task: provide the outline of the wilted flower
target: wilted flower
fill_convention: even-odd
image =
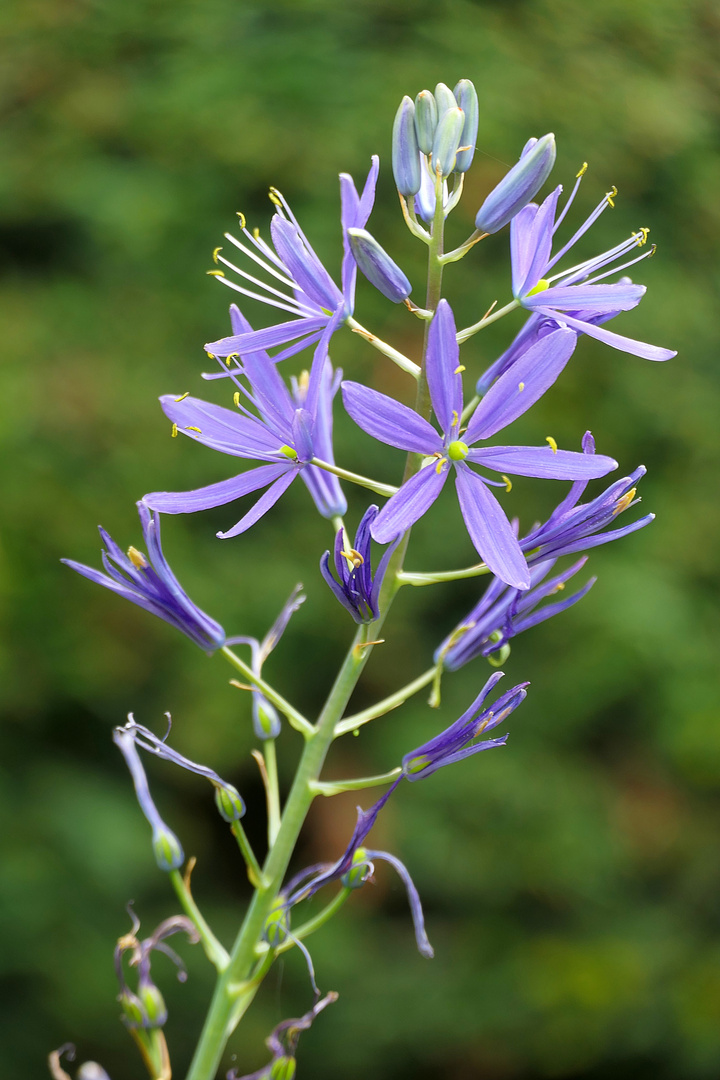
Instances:
[[[185,933],[190,944],[197,944],[200,939],[199,934],[190,918],[177,915],[164,920],[148,938],[139,941],[137,935],[140,925],[136,915],[129,909],[133,924],[131,932],[120,937],[117,943],[114,956],[116,973],[120,986],[119,1000],[123,1008],[124,1020],[128,1027],[149,1029],[162,1027],[167,1019],[167,1009],[161,993],[151,978],[151,955],[154,950],[164,953],[176,966],[178,982],[186,982],[187,972],[181,959],[166,943],[165,939],[180,931]],[[129,965],[138,969],[137,993],[130,990],[125,979],[123,968],[123,956],[130,952]]]
[[[334,561],[339,582],[332,576],[329,566],[330,552],[326,551],[320,561],[320,572],[336,597],[357,623],[371,622],[379,616],[379,595],[388,563],[399,541],[396,541],[387,548],[373,576],[371,562],[371,527],[378,513],[378,506],[371,505],[362,518],[357,531],[353,548],[348,547],[346,535],[343,528],[337,531],[335,544]]]
[[[290,1080],[294,1077],[296,1064],[295,1057],[301,1032],[308,1030],[319,1013],[338,999],[338,993],[331,991],[315,1004],[312,1009],[301,1018],[285,1020],[276,1026],[266,1042],[273,1056],[270,1062],[258,1071],[240,1077],[236,1069],[230,1070],[227,1074],[227,1080]]]
[[[120,750],[124,757],[133,781],[139,806],[152,828],[152,843],[154,855],[159,868],[167,872],[177,869],[184,862],[184,853],[179,840],[163,821],[159,814],[150,794],[147,778],[136,747],[134,723],[126,727],[116,727],[113,732],[113,740]]]

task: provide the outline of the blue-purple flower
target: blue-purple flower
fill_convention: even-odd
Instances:
[[[378,513],[378,506],[371,505],[362,518],[355,537],[354,547],[350,548],[344,528],[337,531],[334,553],[334,561],[339,583],[333,576],[329,568],[330,552],[326,551],[320,561],[320,572],[336,597],[358,624],[370,622],[379,617],[379,595],[388,563],[399,541],[390,545],[382,557],[374,575],[371,564],[371,527]]]
[[[298,584],[293,590],[273,625],[261,642],[254,638],[242,636],[229,639],[228,644],[245,644],[251,647],[251,668],[254,675],[261,677],[263,664],[280,640],[292,616],[305,601],[306,597],[302,592],[302,585]],[[257,738],[264,740],[277,738],[282,727],[280,718],[274,706],[259,690],[255,689],[252,695],[252,711],[254,732]]]
[[[268,462],[227,480],[187,492],[156,492],[146,495],[143,501],[152,508],[168,513],[190,513],[222,505],[262,488],[269,488],[231,529],[218,534],[222,539],[243,533],[271,508],[298,475],[302,476],[320,512],[328,518],[345,512],[346,503],[336,478],[309,464],[312,458],[321,454],[332,463],[332,402],[342,375],[333,372],[327,353],[327,342],[334,326],[332,319],[318,344],[310,373],[295,383],[291,394],[270,358],[262,351],[242,355],[240,365],[229,372],[238,388],[235,394],[236,412],[192,397],[167,395],[160,399],[164,411],[174,425],[173,429],[211,448],[232,456]],[[244,317],[236,309],[230,314],[244,324]],[[257,415],[243,403],[243,397],[255,408]]]
[[[347,233],[348,228],[364,228],[372,210],[380,160],[375,155],[362,194],[358,193],[349,174],[340,174],[341,214],[344,252],[341,275],[342,288],[338,288],[322,264],[284,198],[276,189],[271,189],[271,198],[278,209],[271,222],[272,246],[245,228],[245,220],[241,216],[241,228],[245,242],[225,233],[226,238],[259,267],[271,281],[281,285],[281,289],[256,277],[216,252],[216,260],[247,281],[253,288],[238,284],[220,273],[217,279],[234,290],[273,307],[291,312],[295,318],[263,330],[244,330],[206,345],[207,352],[215,356],[226,356],[285,346],[284,350],[272,358],[277,362],[315,343],[330,326],[332,332],[353,313],[357,269]]]
[[[161,547],[159,517],[150,513],[147,507],[141,502],[137,504],[147,550],[147,556],[131,545],[126,555],[104,529],[98,527],[105,549],[101,556],[106,573],[68,559],[60,560],[82,575],[120,595],[174,626],[208,653],[222,647],[225,641],[225,633],[222,627],[203,612],[192,602],[182,588],[168,565]]]
[[[496,672],[488,680],[478,696],[466,712],[453,724],[443,732],[403,757],[403,776],[411,782],[423,779],[444,766],[449,765],[487,749],[505,745],[508,735],[489,740],[482,737],[505,720],[525,698],[527,683],[519,684],[499,697],[488,709],[483,707],[487,696],[503,676],[503,672]]]
[[[566,582],[582,568],[587,560],[582,558],[563,572],[545,581],[557,559],[534,563],[530,569],[530,589],[524,592],[510,587],[496,577],[492,580],[478,603],[436,650],[434,660],[450,670],[456,670],[477,656],[488,657],[504,648],[512,637],[560,613],[581,600],[597,580],[593,577],[578,591],[557,601],[537,607],[542,601],[564,590]]]
[[[583,170],[562,212],[556,220],[557,202],[563,186],[558,186],[540,205],[528,204],[511,221],[511,251],[513,296],[523,307],[539,315],[552,318],[556,323],[587,334],[617,349],[655,361],[667,360],[677,353],[639,342],[602,328],[599,323],[637,305],[646,291],[645,287],[626,280],[612,284],[605,282],[607,277],[647,257],[654,249],[623,262],[626,256],[646,244],[648,229],[640,229],[623,242],[597,256],[555,274],[549,273],[611,203],[616,191],[609,192],[565,245],[552,255],[553,235],[564,219],[578,189]]]
[[[429,330],[426,373],[433,409],[442,429],[441,435],[420,415],[385,395],[353,382],[342,383],[346,410],[360,427],[378,440],[425,456],[424,466],[393,495],[372,524],[371,533],[380,544],[395,539],[421,517],[440,494],[452,465],[462,514],[473,544],[490,569],[509,585],[525,590],[531,585],[527,563],[508,520],[488,485],[507,487],[506,474],[561,479],[586,480],[601,476],[618,466],[612,458],[558,450],[554,444],[543,447],[517,447],[499,446],[470,449],[475,442],[489,438],[522,414],[547,390],[569,359],[577,340],[574,332],[560,329],[538,341],[515,366],[495,383],[474,412],[466,429],[461,428],[463,390],[454,318],[448,303],[441,299]],[[500,473],[503,482],[489,480],[470,469],[469,462]]]

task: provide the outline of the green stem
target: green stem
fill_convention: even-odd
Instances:
[[[300,940],[309,936],[324,925],[344,904],[354,890],[344,886],[337,895],[316,915],[298,928],[293,930],[293,937]],[[292,947],[293,941],[290,939],[276,950],[281,953]]]
[[[360,475],[341,468],[333,464],[329,463],[317,458],[312,458],[310,463],[341,478],[345,479],[358,485],[366,488],[380,495],[387,496],[391,496],[397,492],[398,488],[378,482]]]
[[[302,733],[306,738],[314,734],[314,727],[306,718],[270,686],[264,679],[254,674],[251,668],[246,664],[227,646],[223,646],[221,652],[237,670],[273,704],[284,714],[293,728]]]
[[[424,586],[433,584],[467,579],[489,574],[490,570],[486,564],[481,563],[462,570],[441,572],[413,573],[401,571],[398,575],[400,585]]]
[[[251,884],[256,888],[262,885],[264,881],[263,874],[240,820],[237,820],[232,823],[231,830],[235,837],[246,864],[248,878]]]
[[[275,743],[273,739],[268,739],[263,743],[267,778],[268,829],[268,843],[271,848],[275,842],[280,826],[280,804]]]
[[[351,330],[362,337],[377,350],[392,360],[400,368],[417,379],[420,372],[418,365],[369,331],[353,318],[349,317],[346,321]]]
[[[475,324],[462,330],[457,333],[457,342],[461,344],[480,330],[506,315],[513,310],[520,306],[519,300],[513,300],[510,303],[486,316]]]
[[[431,682],[435,674],[435,666],[398,691],[379,702],[375,705],[352,716],[346,718],[336,725],[335,730],[336,737],[356,730],[366,723],[386,714],[401,705],[412,696]],[[401,572],[398,577],[405,577]]]
[[[315,794],[329,797],[353,790],[361,790],[372,787],[384,785],[397,779],[402,774],[402,770],[399,766],[386,773],[373,776],[337,781],[310,781],[311,791]]]
[[[206,956],[220,973],[228,966],[229,955],[214,935],[196,904],[189,887],[178,868],[170,872],[170,878],[176,893],[186,915],[191,919],[197,930]]]

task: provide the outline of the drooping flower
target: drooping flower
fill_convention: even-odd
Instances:
[[[403,776],[411,782],[423,779],[443,767],[490,748],[505,745],[508,735],[493,739],[479,738],[503,722],[525,698],[527,683],[517,685],[497,699],[489,708],[483,708],[486,697],[503,676],[503,672],[495,672],[488,680],[478,696],[467,711],[445,731],[403,757]]]
[[[166,872],[179,868],[184,861],[183,849],[177,837],[162,820],[151,796],[145,772],[139,756],[133,731],[125,727],[116,727],[113,732],[113,740],[122,753],[132,778],[140,808],[151,826],[152,832],[152,847],[158,867]]]
[[[498,446],[471,449],[472,443],[491,437],[523,413],[548,389],[568,360],[577,341],[574,332],[560,329],[538,341],[512,370],[496,382],[477,408],[464,431],[459,427],[463,409],[463,390],[454,318],[447,301],[441,300],[430,327],[427,355],[427,378],[433,409],[443,431],[440,435],[426,419],[385,395],[353,382],[342,383],[345,408],[362,429],[382,442],[427,456],[423,467],[392,496],[370,527],[373,537],[382,544],[396,538],[421,517],[440,494],[452,465],[461,509],[471,539],[482,559],[506,584],[525,590],[531,585],[527,563],[505,513],[487,486],[507,486],[506,474],[576,480],[600,477],[618,466],[614,459],[559,450],[552,444],[545,447],[518,447]],[[502,474],[503,482],[487,480],[469,468],[468,461]]]
[[[237,789],[219,776],[212,768],[195,763],[166,744],[170,728],[170,713],[165,714],[168,720],[168,731],[162,740],[146,727],[136,723],[131,712],[126,725],[115,730],[121,733],[123,745],[127,745],[127,741],[132,739],[135,745],[160,758],[168,761],[184,769],[209,780],[215,789],[218,808],[224,819],[230,823],[239,820],[245,813],[245,804]]]
[[[181,958],[166,943],[167,938],[178,932],[185,932],[190,944],[197,944],[200,940],[199,934],[191,919],[185,916],[173,916],[163,921],[148,938],[139,941],[137,934],[141,923],[130,907],[133,929],[118,940],[114,953],[115,968],[120,987],[118,999],[123,1009],[124,1021],[129,1028],[155,1029],[163,1026],[167,1019],[167,1010],[163,996],[151,977],[151,955],[154,950],[164,953],[176,965],[178,982],[186,982],[187,972]],[[123,956],[130,952],[129,965],[136,968],[138,973],[137,994],[131,990],[126,981],[123,968]]]
[[[645,286],[632,283],[627,279],[613,284],[605,282],[607,277],[647,257],[654,249],[625,261],[626,256],[646,244],[648,229],[640,229],[623,242],[597,256],[554,274],[549,272],[588,230],[606,208],[613,205],[615,190],[607,194],[567,243],[552,255],[553,236],[572,204],[583,174],[583,168],[563,210],[556,219],[557,204],[562,188],[560,184],[540,205],[528,204],[511,221],[512,288],[514,297],[526,309],[602,341],[616,349],[656,361],[666,360],[676,355],[674,351],[642,343],[602,328],[599,324],[621,312],[636,307],[646,290]]]
[[[334,375],[327,353],[327,343],[335,325],[332,319],[317,347],[310,374],[295,385],[292,397],[276,368],[264,352],[243,354],[240,366],[230,373],[239,389],[234,396],[238,412],[191,397],[167,395],[160,399],[164,411],[174,425],[174,430],[227,455],[268,462],[229,479],[187,492],[153,492],[144,497],[143,502],[152,508],[168,513],[190,513],[222,505],[262,488],[269,488],[232,528],[217,535],[225,539],[244,532],[271,508],[298,475],[302,476],[320,512],[328,518],[345,512],[346,502],[335,476],[328,479],[323,471],[308,463],[319,452],[332,462],[332,402],[342,375]],[[242,403],[242,394],[255,409],[258,416]],[[240,367],[248,386],[239,379]],[[242,320],[241,314],[235,310],[234,318]]]
[[[382,557],[374,576],[371,565],[371,527],[378,513],[378,506],[371,505],[362,518],[357,531],[353,548],[349,548],[344,530],[340,528],[336,535],[334,561],[339,583],[333,576],[329,569],[330,552],[326,551],[320,561],[320,572],[336,597],[357,623],[371,622],[379,616],[378,604],[380,591],[388,563],[399,541],[392,543]]]
[[[526,592],[511,588],[497,578],[492,579],[478,603],[442,643],[435,652],[435,661],[450,670],[456,670],[477,656],[488,657],[504,648],[511,638],[567,609],[585,596],[597,579],[592,578],[578,591],[556,602],[544,605],[536,610],[542,601],[564,589],[566,582],[582,568],[587,560],[583,558],[563,572],[545,581],[557,559],[534,563],[530,569],[530,589]]]
[[[260,678],[264,662],[277,645],[285,630],[291,617],[305,601],[306,597],[302,592],[302,585],[298,584],[293,590],[275,622],[261,642],[254,638],[241,636],[229,639],[228,644],[245,644],[251,647],[251,666],[253,673]],[[252,696],[252,711],[254,732],[257,738],[265,740],[277,738],[281,730],[281,720],[274,706],[259,690],[254,690]]]
[[[344,252],[341,275],[342,289],[338,288],[319,259],[283,196],[271,188],[271,198],[277,209],[271,223],[272,246],[245,228],[245,219],[240,217],[244,242],[227,233],[226,238],[276,282],[280,283],[282,290],[259,279],[216,252],[217,261],[250,283],[254,288],[241,285],[222,274],[217,279],[236,291],[273,307],[291,312],[295,318],[263,330],[242,330],[205,346],[211,355],[224,357],[278,347],[288,347],[272,358],[277,362],[317,342],[325,330],[332,324],[332,332],[353,313],[357,270],[347,234],[347,228],[364,228],[372,211],[380,159],[374,156],[361,196],[349,174],[340,174],[341,214]]]
[[[98,527],[105,549],[101,556],[106,573],[68,559],[60,560],[80,574],[122,596],[174,626],[208,653],[222,647],[225,641],[225,633],[222,627],[203,612],[191,601],[180,585],[165,559],[160,542],[160,523],[158,515],[153,515],[141,501],[137,505],[148,555],[131,546],[126,555],[103,528]]]
[[[236,1068],[227,1073],[227,1080],[293,1080],[296,1068],[295,1056],[301,1032],[308,1030],[319,1013],[338,999],[338,993],[331,991],[316,1003],[303,1017],[285,1020],[276,1026],[266,1041],[266,1045],[273,1055],[271,1061],[264,1067],[252,1073],[240,1077]]]

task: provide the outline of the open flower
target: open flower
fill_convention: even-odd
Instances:
[[[148,555],[131,546],[126,555],[104,529],[98,527],[105,547],[101,557],[106,573],[68,559],[60,560],[82,575],[120,595],[174,626],[209,653],[222,646],[225,641],[225,633],[222,627],[203,612],[190,600],[180,585],[165,559],[161,546],[159,517],[151,513],[141,501],[137,505]]]
[[[394,542],[383,555],[373,576],[371,564],[371,527],[378,513],[378,506],[371,505],[362,518],[356,534],[353,548],[349,547],[344,529],[338,530],[335,544],[334,561],[339,583],[332,575],[329,568],[330,552],[326,551],[320,561],[320,572],[336,597],[357,623],[368,623],[379,617],[378,603],[380,591],[388,563],[399,541]]]
[[[375,155],[362,192],[358,193],[349,174],[340,174],[341,202],[341,218],[344,252],[341,275],[342,289],[338,288],[320,261],[283,196],[271,188],[271,198],[278,210],[270,223],[273,247],[246,228],[244,217],[240,219],[244,242],[227,233],[226,238],[265,272],[271,281],[279,282],[284,291],[256,277],[216,252],[216,260],[248,282],[253,288],[241,285],[219,272],[218,280],[232,289],[275,308],[291,312],[295,317],[289,321],[258,331],[242,330],[205,346],[209,353],[216,356],[227,356],[282,346],[287,347],[272,359],[278,361],[316,343],[332,322],[332,331],[353,313],[357,269],[347,232],[349,228],[363,229],[368,221],[374,202],[379,160]]]
[[[583,174],[583,169],[562,212],[556,220],[557,203],[563,186],[558,186],[540,205],[528,204],[511,221],[511,251],[513,296],[528,310],[553,319],[558,324],[587,334],[617,349],[655,361],[666,360],[676,355],[674,351],[639,342],[602,328],[599,323],[637,305],[646,291],[645,287],[626,280],[614,284],[605,282],[608,276],[628,267],[652,254],[653,249],[625,261],[625,257],[646,244],[648,229],[640,229],[623,242],[597,256],[554,274],[549,273],[612,202],[615,192],[608,193],[565,245],[552,255],[553,235],[563,220],[574,198]]]
[[[542,338],[497,382],[483,399],[464,430],[459,426],[463,410],[463,390],[454,318],[448,302],[441,300],[430,327],[427,354],[427,378],[433,409],[442,429],[441,435],[418,413],[380,393],[353,382],[342,383],[345,408],[362,429],[382,442],[426,456],[424,467],[404,484],[379,513],[371,528],[372,536],[382,544],[395,539],[422,516],[439,495],[453,466],[461,510],[471,539],[482,559],[505,583],[524,590],[530,586],[528,566],[510,524],[488,485],[507,487],[506,474],[559,479],[586,480],[601,476],[618,466],[612,458],[558,450],[556,446],[534,447],[499,446],[470,449],[475,442],[489,438],[522,414],[541,396],[570,358],[577,336],[571,331],[560,329]],[[497,472],[504,478],[501,482],[486,479],[469,468],[469,462]]]

